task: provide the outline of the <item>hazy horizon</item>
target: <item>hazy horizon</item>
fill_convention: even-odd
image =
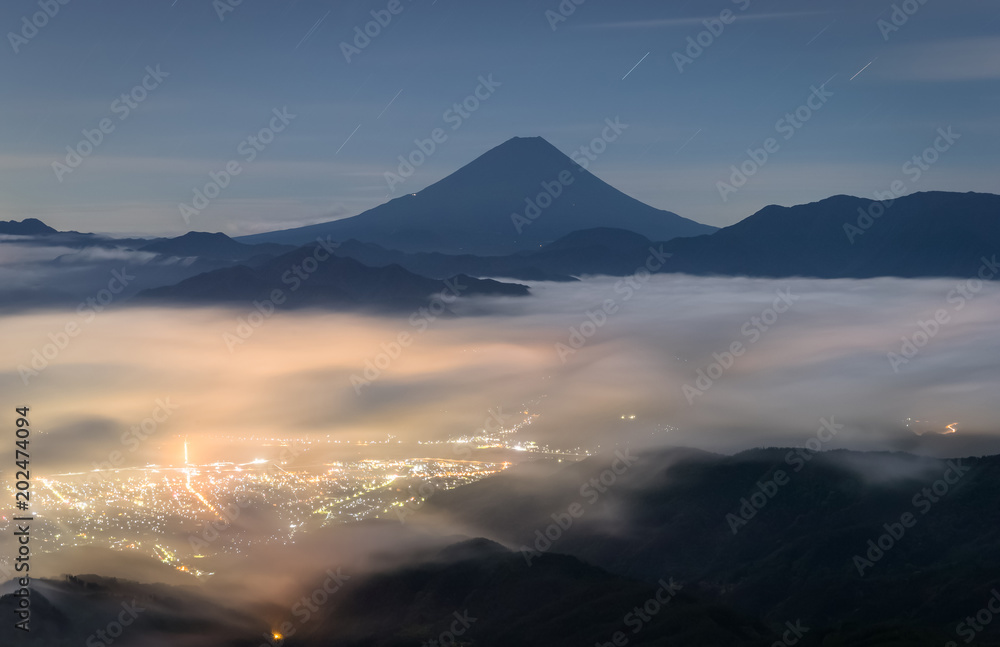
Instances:
[[[980,100],[1000,75],[995,59],[994,11],[976,2],[918,3],[913,13],[859,1],[812,8],[782,0],[663,7],[648,2],[615,9],[598,4],[574,5],[574,12],[520,1],[502,6],[401,3],[399,12],[356,54],[352,42],[382,5],[337,5],[310,0],[284,7],[169,4],[157,8],[66,5],[29,39],[18,33],[34,2],[11,3],[0,9],[0,21],[11,28],[6,70],[23,91],[6,99],[11,118],[0,134],[7,142],[0,219],[39,218],[60,229],[177,235],[192,228],[238,235],[353,216],[392,197],[422,189],[512,136],[543,136],[567,154],[598,139],[606,119],[619,119],[630,127],[593,161],[593,173],[641,201],[713,226],[727,226],[769,204],[804,203],[841,192],[869,197],[898,180],[911,181],[902,166],[933,143],[937,128],[955,127],[963,139],[907,190],[989,191],[996,183],[988,169],[998,141],[989,102]],[[184,223],[177,209],[232,159],[245,167],[195,223]],[[776,137],[781,147],[744,188],[723,200],[716,186],[769,137]],[[403,185],[390,189],[384,176],[439,126],[448,137]],[[108,131],[74,169],[55,169],[105,118]],[[808,101],[814,88],[826,83],[831,96],[801,124],[778,123]],[[275,110],[295,116],[262,145],[246,140],[268,126]],[[476,91],[481,76],[500,84],[470,111],[453,108]],[[146,81],[134,100],[120,99]],[[506,33],[518,33],[516,48],[510,48]]]

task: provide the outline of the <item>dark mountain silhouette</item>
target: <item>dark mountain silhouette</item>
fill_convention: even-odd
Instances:
[[[0,234],[26,236],[42,236],[57,233],[57,230],[34,218],[28,218],[21,221],[0,221]]]
[[[336,250],[339,255],[353,258],[367,265],[378,266],[397,264],[421,275],[442,278],[462,273],[478,276],[506,277],[523,280],[569,281],[575,276],[604,274],[620,276],[630,274],[643,265],[653,250],[659,246],[643,236],[622,229],[596,228],[571,233],[538,249],[501,256],[449,255],[431,252],[407,253],[383,248],[377,245],[351,240],[345,242]]]
[[[287,244],[305,244],[320,236],[330,236],[339,241],[354,239],[392,249],[408,251],[503,255],[536,248],[582,228],[612,227],[630,230],[655,240],[711,233],[716,229],[652,207],[630,197],[600,180],[540,137],[511,138],[445,178],[419,192],[400,197],[353,217],[311,226],[239,238],[246,243],[273,242]],[[536,202],[541,193],[547,206],[525,215],[530,200]],[[512,220],[513,213],[521,216],[520,229]],[[562,173],[565,183],[558,181]]]
[[[332,600],[317,625],[307,627],[287,642],[287,647],[322,645],[359,645],[450,644],[449,637],[438,643],[441,634],[455,628],[455,644],[495,647],[510,645],[592,645],[610,641],[617,631],[629,636],[629,645],[770,645],[776,637],[772,629],[755,620],[691,596],[680,586],[669,593],[670,579],[664,575],[664,584],[648,584],[615,576],[565,555],[546,555],[529,565],[520,555],[479,538],[449,548],[439,558],[348,582],[342,594]],[[666,600],[635,634],[635,607],[644,605],[660,591],[660,600]],[[627,627],[624,618],[632,611],[632,619]]]
[[[34,632],[15,641],[11,622],[0,628],[0,644],[77,645],[116,618],[124,602],[144,609],[120,644],[254,645],[284,620],[296,629],[282,644],[286,647],[427,645],[452,629],[462,630],[439,644],[500,645],[605,645],[620,631],[632,645],[765,647],[769,645],[938,647],[956,638],[956,625],[985,607],[1000,586],[1000,513],[994,500],[1000,477],[1000,456],[943,460],[889,452],[813,451],[768,447],[726,457],[688,448],[596,456],[567,467],[520,466],[470,485],[434,493],[409,520],[428,532],[444,519],[507,544],[481,537],[432,547],[422,543],[373,569],[353,568],[347,581],[310,613],[308,623],[272,597],[211,599],[208,590],[131,582],[88,575],[57,580],[33,579]],[[330,572],[317,563],[314,575],[285,594],[294,601],[319,591]],[[1000,626],[983,622],[975,644],[1000,645]],[[15,584],[0,587],[0,610],[13,617]],[[854,555],[869,557],[870,541],[882,543],[883,550],[860,574]],[[403,532],[396,522],[372,522],[370,531]],[[789,625],[806,628],[805,635],[781,642]],[[916,520],[901,530],[900,519],[908,512]],[[637,608],[647,611],[636,631]],[[742,507],[753,511],[734,525]],[[670,603],[645,606],[658,596]]]
[[[477,276],[489,276],[531,281],[575,281],[569,274],[542,270],[528,255],[493,256],[457,255],[434,252],[404,252],[388,249],[372,243],[363,243],[353,238],[341,244],[337,251],[338,255],[351,258],[370,266],[377,267],[395,264],[427,277],[442,278],[461,273]]]
[[[383,647],[411,645],[561,646],[617,644],[640,646],[713,647],[763,647],[794,644],[803,647],[938,647],[955,635],[921,620],[866,622],[849,617],[829,628],[804,617],[793,616],[776,621],[763,621],[718,601],[721,592],[668,574],[670,554],[640,579],[625,577],[552,550],[526,561],[522,554],[480,537],[451,545],[436,554],[375,572],[355,571],[334,592],[308,607],[306,601],[324,588],[330,572],[317,565],[315,581],[304,580],[300,591],[289,594],[300,606],[276,606],[274,602],[245,603],[238,598],[215,601],[196,588],[139,583],[91,575],[68,576],[61,580],[33,580],[33,632],[25,635],[6,623],[0,630],[1,643],[45,647],[62,647],[100,640],[95,632],[141,608],[123,632],[112,628],[115,644],[255,647],[264,643],[291,647]],[[0,607],[11,616],[17,599],[9,594],[0,596]],[[268,638],[283,623],[290,628],[279,644]],[[777,567],[768,561],[740,571]],[[991,627],[977,644],[990,645]],[[876,597],[870,604],[893,603]],[[913,595],[903,590],[900,596],[907,599]],[[791,626],[803,631],[789,634]],[[829,596],[844,594],[836,589]]]
[[[80,575],[54,580],[32,578],[30,595],[32,612],[30,633],[13,628],[18,599],[13,593],[16,589],[13,582],[4,583],[0,597],[0,609],[9,621],[0,624],[0,644],[7,646],[42,647],[68,647],[107,645],[137,646],[152,645],[183,645],[187,647],[213,647],[223,645],[254,647],[260,643],[260,636],[269,633],[269,624],[247,611],[235,611],[188,587],[173,587],[161,584],[144,584],[93,575]]]
[[[168,256],[193,257],[214,260],[241,261],[264,255],[273,256],[293,250],[294,246],[271,244],[266,243],[250,245],[238,242],[222,233],[191,232],[175,238],[160,239],[140,247],[140,251],[150,251]]]
[[[610,467],[613,457],[594,457],[546,478],[510,471],[462,488],[435,494],[417,514],[436,520],[440,515],[509,545],[537,548],[538,537],[572,504],[580,504],[584,512],[567,531],[555,533],[549,551],[572,555],[620,575],[653,582],[665,572],[689,584],[688,592],[774,623],[796,618],[809,618],[814,628],[842,629],[892,624],[951,632],[957,622],[980,609],[1000,582],[1000,512],[990,498],[1000,484],[1000,456],[947,461],[894,453],[765,449],[725,457],[694,450],[665,450],[639,455],[611,486],[591,487],[600,497],[594,502],[581,488]],[[854,555],[868,556],[869,540],[875,542],[907,512],[917,521],[860,574]],[[746,523],[732,522],[749,499],[763,497],[764,505],[748,508]],[[946,477],[951,481],[946,494],[921,494]],[[772,487],[778,469],[785,473],[785,484]],[[991,627],[986,635],[998,642],[1000,627]]]
[[[602,247],[614,252],[628,252],[648,245],[652,242],[646,237],[629,230],[619,228],[601,227],[574,231],[543,247],[548,251],[577,250],[581,248],[592,247]]]
[[[981,266],[994,273],[1000,272],[995,263],[1000,245],[1000,195],[972,193],[926,192],[898,198],[892,204],[848,196],[836,196],[814,203],[791,207],[769,206],[736,224],[709,235],[677,238],[661,243],[622,229],[598,228],[575,231],[538,248],[501,256],[450,255],[435,253],[405,253],[354,240],[344,242],[340,253],[374,265],[395,263],[427,276],[445,276],[459,271],[477,276],[505,276],[527,280],[564,280],[568,277],[590,274],[628,275],[639,269],[654,248],[668,257],[660,271],[708,275],[774,277],[861,278],[888,276],[908,278],[977,276]]]
[[[22,221],[0,221],[0,235],[13,235],[29,237],[15,241],[18,245],[53,246],[76,248],[90,247],[113,248],[129,247],[137,248],[152,242],[149,238],[114,237],[90,233],[83,233],[76,231],[59,231],[34,218],[29,218]]]
[[[975,276],[984,258],[991,259],[1000,251],[1000,195],[973,193],[925,192],[898,198],[888,206],[875,200],[839,195],[814,203],[790,207],[768,206],[748,218],[708,236],[669,241],[663,248],[674,255],[663,271],[705,274],[775,277],[801,276],[827,278]]]
[[[275,642],[261,640],[286,621],[293,629],[279,644],[285,647],[377,646],[434,644],[444,633],[455,629],[456,644],[491,645],[583,645],[610,640],[617,631],[631,635],[639,618],[633,610],[653,599],[670,600],[645,619],[631,644],[636,645],[704,645],[718,644],[764,647],[780,636],[781,630],[688,594],[682,584],[665,577],[663,583],[650,584],[617,576],[564,555],[546,555],[530,565],[518,554],[480,538],[452,545],[435,557],[376,573],[356,572],[321,604],[314,604],[307,623],[287,608],[226,608],[236,600],[214,601],[195,588],[140,583],[91,575],[67,576],[61,580],[34,579],[32,633],[18,632],[7,622],[0,630],[1,644],[49,647],[101,644],[100,630],[116,644],[254,647]],[[323,588],[320,581],[303,583],[303,601]],[[12,618],[17,598],[3,594],[0,606]],[[121,617],[128,625],[106,631]]]
[[[364,265],[353,259],[331,255],[320,247],[307,246],[265,261],[254,267],[239,265],[207,272],[180,282],[175,285],[146,290],[137,294],[137,299],[197,303],[248,303],[256,299],[268,298],[273,290],[280,289],[287,300],[287,306],[352,307],[369,307],[391,309],[418,307],[436,293],[447,292],[450,296],[493,295],[523,296],[529,293],[525,286],[459,275],[444,281],[419,276],[397,265],[375,268]]]

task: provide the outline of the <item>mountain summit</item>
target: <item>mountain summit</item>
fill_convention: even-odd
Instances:
[[[605,227],[631,230],[656,241],[711,233],[716,229],[645,204],[606,184],[541,137],[514,138],[492,149],[450,175],[418,192],[400,197],[353,217],[311,226],[244,237],[240,242],[304,244],[325,235],[337,240],[353,239],[405,251],[432,251],[449,253],[506,254],[538,247],[578,230]]]
[[[47,235],[57,233],[57,231],[36,218],[28,218],[21,221],[0,221],[0,234],[28,236],[34,236]]]

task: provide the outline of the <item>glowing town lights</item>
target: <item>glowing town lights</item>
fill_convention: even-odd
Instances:
[[[204,577],[210,574],[193,566],[191,560],[231,552],[237,554],[244,548],[238,533],[220,531],[217,543],[209,542],[210,550],[191,550],[184,544],[161,543],[155,546],[140,538],[152,531],[163,537],[163,528],[174,523],[196,528],[215,521],[216,528],[223,513],[243,501],[269,501],[275,509],[282,507],[275,501],[296,501],[277,514],[275,521],[283,522],[266,542],[286,543],[291,536],[330,524],[397,516],[401,508],[422,498],[413,496],[409,481],[418,478],[436,489],[448,490],[507,469],[512,463],[425,457],[412,458],[333,461],[320,468],[285,470],[272,460],[258,459],[258,465],[220,461],[156,469],[151,465],[120,470],[101,470],[103,478],[95,481],[90,471],[48,476],[39,490],[39,514],[53,510],[80,510],[66,521],[68,532],[56,533],[46,540],[58,547],[98,544],[119,551],[139,551],[189,577]],[[519,442],[520,452],[540,451],[535,442]],[[221,519],[228,526],[233,519]]]

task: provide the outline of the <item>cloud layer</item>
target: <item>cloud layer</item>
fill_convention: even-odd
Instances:
[[[525,433],[528,438],[568,447],[626,439],[733,451],[764,444],[800,444],[814,434],[822,417],[846,425],[834,446],[915,448],[918,441],[934,452],[960,453],[974,447],[962,443],[979,434],[993,435],[999,372],[995,322],[1000,314],[996,286],[959,283],[954,280],[783,281],[659,276],[631,287],[624,280],[599,278],[572,285],[538,284],[529,299],[477,299],[458,304],[458,315],[385,317],[325,312],[280,312],[265,317],[251,305],[234,309],[158,309],[114,306],[102,312],[52,311],[3,317],[0,329],[12,351],[3,358],[0,388],[35,408],[37,425],[52,437],[43,463],[52,470],[101,459],[121,444],[116,438],[151,415],[159,401],[168,399],[177,406],[151,441],[129,456],[137,466],[173,450],[179,436],[319,436],[424,440],[477,431],[497,406],[512,412],[528,406],[539,415]],[[78,324],[76,336],[63,337],[68,322]],[[955,422],[958,434],[938,436]],[[400,333],[409,333],[409,344],[398,346]]]

